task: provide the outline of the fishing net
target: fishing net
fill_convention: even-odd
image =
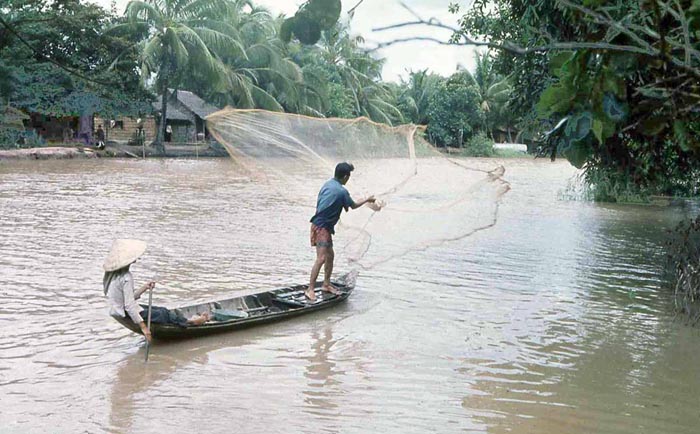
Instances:
[[[257,182],[268,184],[279,199],[308,207],[308,219],[314,215],[317,195],[322,184],[333,176],[336,164],[345,161],[352,163],[355,168],[346,187],[355,201],[373,194],[377,199],[377,206],[366,206],[343,213],[334,237],[335,260],[346,260],[362,268],[370,268],[402,255],[466,237],[475,232],[492,226],[496,223],[499,199],[510,187],[502,178],[503,168],[478,168],[474,163],[467,165],[466,160],[447,158],[422,138],[422,130],[414,125],[390,126],[373,122],[365,118],[349,119],[314,118],[298,115],[256,110],[240,110],[227,108],[207,117],[208,130],[227,150],[242,173]],[[309,226],[297,228],[308,234]]]

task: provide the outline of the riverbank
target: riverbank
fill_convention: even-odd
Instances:
[[[0,160],[35,160],[58,159],[87,158],[96,158],[100,156],[98,152],[92,149],[82,148],[56,147],[44,147],[40,148],[35,148],[8,150],[0,150]]]
[[[0,160],[38,160],[61,159],[104,158],[147,158],[151,157],[166,158],[228,157],[228,154],[223,147],[216,145],[202,144],[198,145],[190,144],[182,145],[164,145],[164,153],[151,146],[107,145],[103,151],[92,147],[78,146],[57,146],[20,149],[0,150]]]
[[[104,158],[224,158],[229,156],[225,149],[219,145],[202,144],[198,145],[189,144],[164,146],[164,153],[151,146],[143,146],[115,145],[111,144],[102,151],[92,147],[78,146],[57,146],[15,149],[4,150],[0,148],[0,161],[7,160],[38,160],[61,159]],[[531,156],[523,152],[506,149],[495,149],[492,158],[526,158]],[[470,157],[462,150],[454,150],[450,148],[441,150],[447,155],[453,157]]]

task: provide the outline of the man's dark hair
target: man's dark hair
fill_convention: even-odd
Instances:
[[[340,180],[346,176],[350,175],[350,173],[354,170],[354,166],[351,164],[346,162],[342,162],[337,165],[335,169],[335,178]]]

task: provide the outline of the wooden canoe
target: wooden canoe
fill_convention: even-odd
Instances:
[[[177,339],[204,336],[217,333],[235,330],[271,322],[278,321],[330,307],[347,300],[354,288],[357,272],[353,271],[332,282],[341,292],[337,295],[322,291],[319,282],[316,288],[316,301],[312,303],[305,298],[304,293],[307,285],[296,285],[229,298],[172,308],[188,318],[206,312],[210,314],[211,320],[201,325],[183,327],[173,324],[151,324],[151,334],[154,339]],[[127,317],[112,317],[133,332],[141,334],[140,327]]]

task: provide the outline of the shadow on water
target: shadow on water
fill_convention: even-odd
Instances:
[[[162,404],[154,404],[163,392],[172,394],[181,393],[191,397],[202,394],[202,389],[207,383],[188,382],[184,385],[178,381],[174,382],[189,390],[172,391],[164,385],[180,372],[190,370],[211,370],[216,363],[211,357],[216,353],[241,354],[226,370],[235,369],[240,370],[255,364],[257,349],[265,351],[266,341],[293,339],[297,333],[310,337],[310,341],[303,343],[310,348],[292,349],[288,351],[304,351],[310,354],[299,357],[304,362],[307,387],[303,392],[305,405],[302,411],[328,418],[339,415],[334,398],[343,394],[339,389],[341,382],[335,377],[342,373],[337,370],[334,362],[328,358],[328,353],[337,341],[333,336],[333,326],[354,314],[353,309],[345,303],[327,309],[284,321],[237,331],[223,333],[199,338],[171,341],[156,341],[150,349],[149,362],[145,362],[145,345],[119,362],[110,395],[109,432],[133,432],[144,426],[149,414],[164,409]],[[314,324],[326,324],[315,330]],[[230,389],[235,389],[236,384],[230,384]],[[225,425],[226,420],[217,422]],[[242,379],[248,374],[240,374]]]
[[[329,359],[329,353],[336,342],[333,336],[333,331],[331,327],[326,327],[319,331],[315,330],[311,332],[312,342],[312,354],[307,358],[306,371],[304,375],[308,382],[308,388],[305,392],[305,402],[308,407],[307,412],[314,414],[328,415],[332,414],[337,416],[341,413],[338,411],[339,405],[335,403],[333,398],[341,394],[342,381],[340,380],[342,373],[337,370],[336,363]]]

